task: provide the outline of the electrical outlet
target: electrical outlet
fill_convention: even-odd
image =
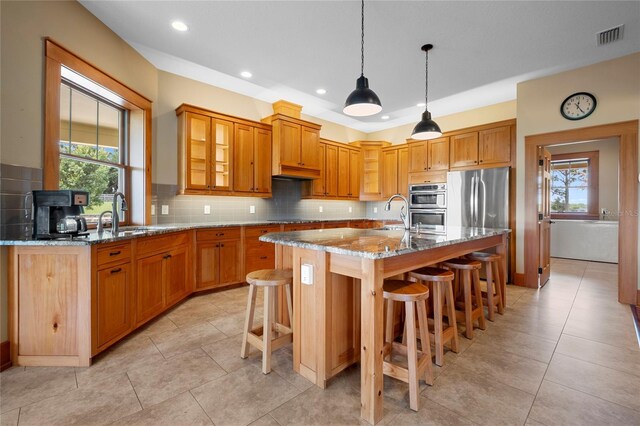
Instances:
[[[373,213],[377,213],[378,212],[378,208],[376,207],[373,208]]]
[[[256,210],[255,211],[255,207],[254,205],[250,205],[249,208],[249,213],[251,214],[255,214]]]
[[[156,208],[155,204],[152,204],[151,207],[151,214],[152,216],[156,214]]]
[[[211,214],[211,206],[209,205],[205,205],[204,208],[204,214],[207,215]]]
[[[313,285],[313,265],[309,264],[302,264],[301,267],[301,283],[307,285]]]
[[[352,213],[353,210],[352,207],[348,207],[348,212],[351,213]]]
[[[169,213],[169,206],[167,205],[162,205],[161,208],[161,214],[164,215],[168,215]]]
[[[321,206],[319,206],[318,210],[321,214],[323,211],[323,207]]]

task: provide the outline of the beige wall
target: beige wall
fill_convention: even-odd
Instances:
[[[458,113],[440,117],[433,117],[443,132],[446,132],[489,123],[516,118],[516,101],[514,100]],[[413,129],[417,123],[411,123],[406,125],[367,134],[367,140],[383,140],[392,142],[394,144],[404,143],[410,136]]]
[[[640,52],[631,55],[543,78],[520,83],[517,89],[517,169],[517,228],[516,252],[518,253],[516,267],[518,273],[524,273],[524,142],[525,136],[640,119]],[[583,120],[571,121],[562,118],[559,112],[560,103],[569,95],[580,91],[587,91],[595,94],[598,104],[594,114]]]
[[[599,151],[598,160],[599,177],[598,187],[599,191],[598,202],[598,213],[605,209],[612,213],[605,220],[617,220],[618,202],[618,175],[619,147],[618,138],[604,140],[587,142],[572,144],[553,146],[547,147],[551,154],[560,154],[593,151]]]

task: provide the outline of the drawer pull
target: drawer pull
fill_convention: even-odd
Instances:
[[[269,258],[266,256],[262,256],[259,258],[263,260]]]
[[[220,244],[220,247],[224,247],[224,244]]]
[[[168,254],[164,256],[163,259],[169,259],[173,256],[170,254]]]
[[[115,256],[121,254],[121,252],[119,249],[118,251],[112,252],[109,253],[109,256]]]
[[[112,270],[109,272],[112,274],[118,273],[122,271],[122,268],[117,268]]]
[[[262,235],[263,234],[268,233],[268,230],[261,230]]]

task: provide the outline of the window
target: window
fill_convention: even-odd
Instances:
[[[576,218],[585,219],[598,218],[598,151],[551,155],[551,216],[557,218]]]
[[[120,216],[124,223],[146,224],[151,222],[151,104],[149,100],[65,49],[51,40],[45,39],[45,127],[43,189],[77,189],[89,191],[90,203],[85,210],[88,222],[96,223],[101,212],[111,209],[112,196],[117,191],[123,192],[127,199],[129,208],[125,214]]]

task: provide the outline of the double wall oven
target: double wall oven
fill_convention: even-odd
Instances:
[[[440,183],[438,184],[418,184],[410,185],[409,190],[409,203],[410,225],[413,226],[424,225],[440,229],[444,229],[447,219],[447,183]]]

